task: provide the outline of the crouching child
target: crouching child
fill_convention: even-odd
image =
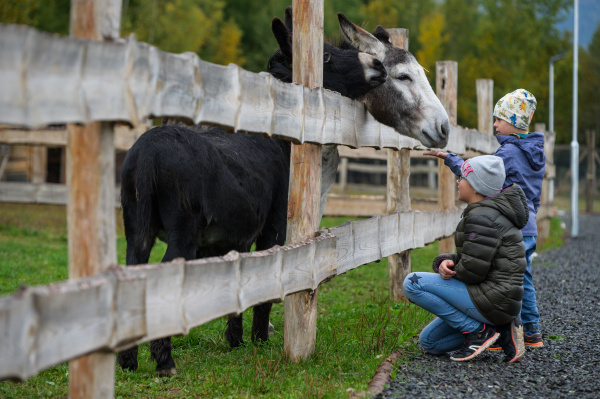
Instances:
[[[505,178],[505,171],[502,159],[492,155],[483,155],[466,160],[461,167],[461,174],[457,181],[458,187],[458,199],[467,203],[455,233],[456,253],[439,255],[433,262],[434,273],[415,272],[408,275],[403,284],[405,295],[412,302],[437,316],[420,334],[420,344],[425,351],[434,354],[454,352],[451,356],[452,361],[467,361],[473,359],[495,343],[499,343],[504,351],[506,362],[517,362],[524,355],[523,330],[519,315],[523,293],[523,279],[526,268],[525,251],[521,230],[527,223],[529,214],[527,200],[519,185],[514,184],[502,189]]]

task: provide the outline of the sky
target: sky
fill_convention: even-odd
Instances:
[[[600,0],[579,0],[579,45],[587,49],[594,33],[600,23]],[[557,26],[562,30],[564,29],[573,32],[574,21],[573,10],[573,6],[571,6],[570,12],[565,21]],[[571,2],[574,6],[574,0]]]

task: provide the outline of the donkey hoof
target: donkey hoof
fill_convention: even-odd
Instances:
[[[178,373],[177,372],[175,367],[172,368],[163,370],[156,370],[157,376],[162,377],[169,377],[174,376]]]
[[[271,323],[269,323],[268,330],[268,334],[269,336],[273,336],[275,332],[274,327]]]

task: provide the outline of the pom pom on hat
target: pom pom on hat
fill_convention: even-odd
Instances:
[[[501,192],[506,177],[504,163],[501,157],[491,155],[484,155],[465,160],[461,167],[461,174],[469,183],[475,191],[487,197],[496,195]]]
[[[534,113],[536,109],[537,102],[532,93],[524,89],[519,89],[507,94],[498,101],[494,108],[493,116],[497,117],[506,121],[517,128],[523,130],[527,130],[531,122]]]

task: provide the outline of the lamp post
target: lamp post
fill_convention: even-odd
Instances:
[[[579,0],[574,0],[574,31],[573,54],[573,108],[572,131],[571,154],[571,170],[572,174],[571,203],[571,215],[572,219],[571,234],[572,239],[578,237],[578,229],[579,225],[578,214],[578,186],[579,164],[578,160],[579,156],[579,145],[577,140],[578,114],[578,42],[579,14],[578,10]]]
[[[561,59],[565,58],[567,56],[563,53],[559,53],[551,57],[549,61],[549,131],[555,134],[554,127],[554,62]],[[552,203],[554,199],[554,179],[550,179],[549,184],[549,202]]]

